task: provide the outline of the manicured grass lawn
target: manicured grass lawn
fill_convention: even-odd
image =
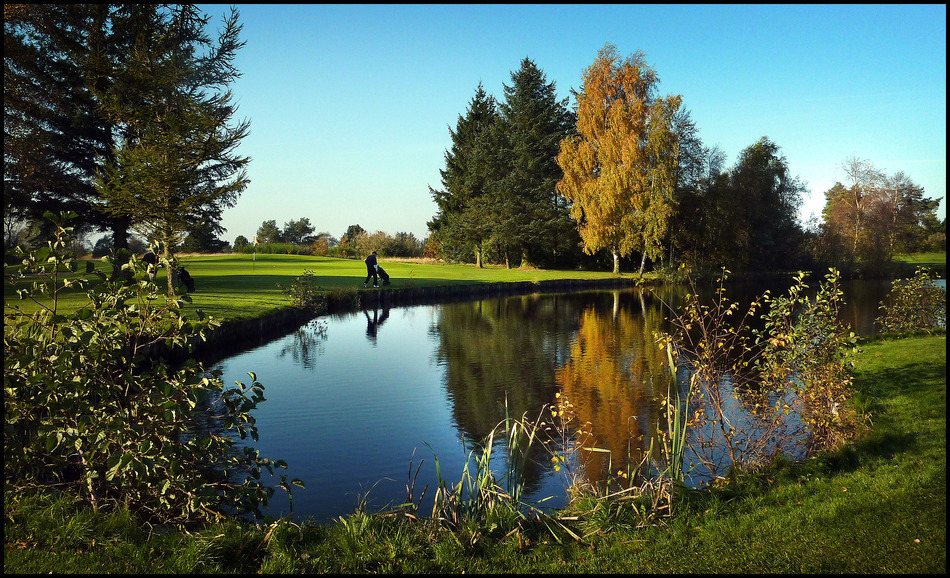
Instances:
[[[268,312],[291,305],[291,301],[276,284],[288,286],[307,270],[313,271],[319,285],[326,289],[342,287],[361,288],[367,272],[362,260],[291,255],[249,254],[224,255],[199,255],[182,257],[181,261],[195,280],[196,292],[190,295],[192,302],[185,310],[198,308],[223,321],[258,317]],[[506,269],[497,265],[479,269],[471,265],[435,264],[383,259],[379,262],[392,277],[390,289],[417,287],[505,282],[536,281],[555,279],[598,279],[615,277],[609,271],[599,272],[567,270]],[[60,305],[67,309],[81,308],[87,300],[83,291],[69,291]],[[4,301],[17,301],[13,288],[5,281],[4,288]],[[166,284],[165,270],[160,270],[157,281],[161,288]],[[108,265],[96,260],[96,268],[108,272]],[[20,302],[26,312],[36,308],[27,302]],[[637,274],[628,272],[621,276],[633,278]],[[9,268],[5,269],[5,277],[9,276]]]
[[[946,252],[933,252],[929,253],[921,253],[895,256],[897,260],[904,262],[923,265],[936,265],[941,264],[946,265]]]
[[[796,463],[781,463],[718,491],[691,492],[676,503],[676,515],[659,526],[637,529],[618,524],[579,543],[558,544],[542,533],[527,543],[506,528],[478,527],[456,535],[394,517],[374,516],[321,525],[308,522],[259,527],[227,522],[184,533],[139,525],[125,512],[96,516],[83,506],[18,492],[4,491],[4,572],[184,573],[261,572],[500,573],[901,573],[944,574],[946,570],[946,335],[868,341],[861,348],[854,373],[859,405],[873,412],[873,429],[863,439],[839,452]]]
[[[946,275],[946,252],[934,252],[932,253],[923,253],[904,255],[897,255],[894,260],[903,264],[910,270],[919,267],[925,267],[930,269],[939,275]],[[906,274],[912,275],[911,270]]]

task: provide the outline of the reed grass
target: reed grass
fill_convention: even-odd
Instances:
[[[685,476],[684,467],[686,455],[689,419],[685,414],[690,406],[695,380],[698,376],[695,372],[691,374],[688,382],[686,395],[684,401],[678,382],[678,367],[673,352],[673,344],[669,341],[665,343],[671,378],[667,394],[664,400],[664,412],[667,424],[667,432],[662,438],[670,477],[677,482],[683,482]]]

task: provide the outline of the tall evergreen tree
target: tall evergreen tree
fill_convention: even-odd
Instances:
[[[743,150],[730,174],[729,186],[732,199],[730,217],[725,225],[742,235],[733,247],[732,258],[733,266],[737,269],[772,269],[777,264],[794,267],[803,241],[801,228],[796,219],[805,189],[804,183],[791,175],[787,161],[777,145],[766,137],[762,137],[757,142]]]
[[[126,247],[128,240],[128,224],[124,219],[111,217],[95,210],[96,193],[92,180],[99,163],[110,158],[115,139],[113,127],[100,113],[98,100],[89,87],[91,56],[98,46],[112,43],[110,20],[115,7],[103,4],[18,5],[4,4],[4,215],[45,224],[41,216],[47,210],[77,212],[80,230],[112,230],[115,247]]]
[[[285,242],[293,244],[301,244],[305,242],[304,239],[308,238],[315,230],[315,227],[311,225],[309,218],[304,217],[299,219],[286,222],[282,231]]]
[[[277,226],[275,218],[270,220],[265,220],[258,229],[254,238],[258,244],[278,243],[283,242],[283,237],[281,229]]]
[[[72,4],[64,5],[4,5],[4,88],[4,218],[34,219],[48,210],[73,210],[81,217],[80,229],[111,231],[115,248],[127,248],[132,217],[128,211],[107,210],[94,178],[108,178],[119,164],[129,165],[129,144],[141,141],[149,129],[143,119],[152,117],[142,113],[137,120],[128,110],[156,112],[149,107],[169,98],[157,96],[158,85],[179,65],[178,77],[184,91],[191,91],[192,102],[204,101],[200,114],[183,106],[178,123],[182,130],[198,116],[218,116],[218,133],[228,98],[212,102],[203,89],[226,87],[233,74],[232,63],[236,39],[234,17],[217,45],[212,46],[201,30],[208,18],[200,18],[194,6],[161,6],[138,4]],[[188,221],[192,229],[207,223],[219,233],[220,211],[211,210]],[[206,165],[195,171],[207,177],[211,172],[224,173],[227,169]],[[144,65],[144,54],[153,57],[163,50],[167,56]],[[221,145],[213,139],[204,143],[204,154]],[[127,158],[119,160],[115,151],[123,151]],[[197,124],[195,133],[209,130]]]
[[[356,238],[362,233],[367,232],[359,224],[349,225],[345,233],[341,236],[340,243],[343,244],[347,244],[351,245],[355,244]]]
[[[464,116],[459,116],[455,130],[449,129],[452,142],[451,149],[445,152],[445,169],[440,170],[442,181],[442,190],[429,189],[437,205],[437,214],[427,224],[433,236],[441,245],[444,256],[451,258],[463,258],[467,255],[474,255],[476,267],[482,267],[485,244],[490,235],[489,217],[490,201],[489,197],[493,183],[498,177],[496,170],[498,154],[494,141],[498,134],[496,126],[499,116],[495,99],[484,91],[480,82]]]
[[[160,6],[137,5],[131,9],[113,16],[112,26],[117,35],[125,34],[128,40],[127,57],[121,60],[110,59],[102,50],[95,54],[99,76],[112,80],[104,89],[93,88],[109,121],[123,129],[113,162],[106,163],[94,181],[102,201],[99,208],[109,215],[130,218],[133,227],[149,240],[162,243],[165,261],[172,263],[175,248],[196,225],[211,227],[214,233],[224,232],[219,224],[222,211],[234,205],[248,183],[246,166],[250,159],[236,154],[235,150],[250,128],[247,120],[231,124],[237,108],[227,87],[240,76],[232,62],[242,45],[237,11],[232,9],[215,41],[203,31],[209,19],[193,5]],[[174,268],[169,267],[168,295],[175,295],[176,280]]]
[[[548,83],[544,74],[530,58],[524,58],[519,69],[511,74],[512,85],[504,85],[505,100],[499,106],[500,118],[498,140],[502,154],[499,168],[502,175],[493,188],[491,215],[493,237],[504,249],[507,265],[516,255],[524,265],[539,260],[552,265],[558,256],[570,252],[580,241],[567,200],[555,188],[563,173],[557,161],[561,140],[573,134],[576,120],[568,105],[568,99],[557,100],[555,82]]]

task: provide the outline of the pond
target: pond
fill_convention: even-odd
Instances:
[[[634,289],[515,296],[436,305],[421,305],[335,314],[315,319],[277,339],[218,362],[225,385],[250,381],[247,372],[254,372],[265,387],[266,401],[255,410],[260,439],[253,444],[263,456],[288,461],[288,478],[302,478],[307,488],[294,488],[293,509],[295,520],[310,517],[323,522],[351,513],[363,498],[371,511],[407,501],[407,486],[415,476],[411,497],[417,502],[428,485],[420,512],[428,515],[437,485],[436,460],[443,478],[451,485],[460,479],[472,441],[480,441],[507,416],[535,419],[562,393],[573,403],[578,419],[590,422],[596,446],[610,450],[613,461],[625,460],[628,439],[640,437],[641,453],[663,416],[656,396],[666,393],[665,354],[653,342],[653,332],[668,329],[662,301],[675,304],[686,293],[683,287],[665,287],[655,291]],[[846,306],[840,314],[860,334],[873,334],[879,304],[891,287],[887,281],[845,281]],[[563,471],[555,472],[549,458],[530,463],[525,473],[527,501],[549,498],[543,505],[556,508],[565,505],[568,480]],[[745,305],[765,288],[756,284],[730,284],[727,297]],[[277,517],[290,513],[290,503],[279,489],[264,513]],[[783,294],[788,286],[772,287],[773,294]],[[599,472],[580,472],[592,482]]]

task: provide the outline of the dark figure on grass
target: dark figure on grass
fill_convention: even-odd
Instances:
[[[148,264],[147,270],[150,280],[154,281],[156,276],[157,270],[159,263],[157,255],[153,252],[149,251],[142,256],[141,260]]]
[[[367,268],[367,276],[363,284],[365,288],[371,277],[373,280],[373,287],[379,287],[379,282],[377,270],[377,252],[375,250],[364,260]]]
[[[147,271],[151,281],[155,281],[157,270],[161,265],[159,258],[154,252],[149,251],[142,256],[141,260],[147,264]],[[195,286],[194,281],[189,272],[183,267],[179,267],[176,272],[178,283],[184,284],[186,291],[190,293],[195,291]]]
[[[195,286],[194,281],[190,274],[184,267],[180,267],[177,271],[178,282],[185,285],[187,292],[191,293],[195,291]]]

